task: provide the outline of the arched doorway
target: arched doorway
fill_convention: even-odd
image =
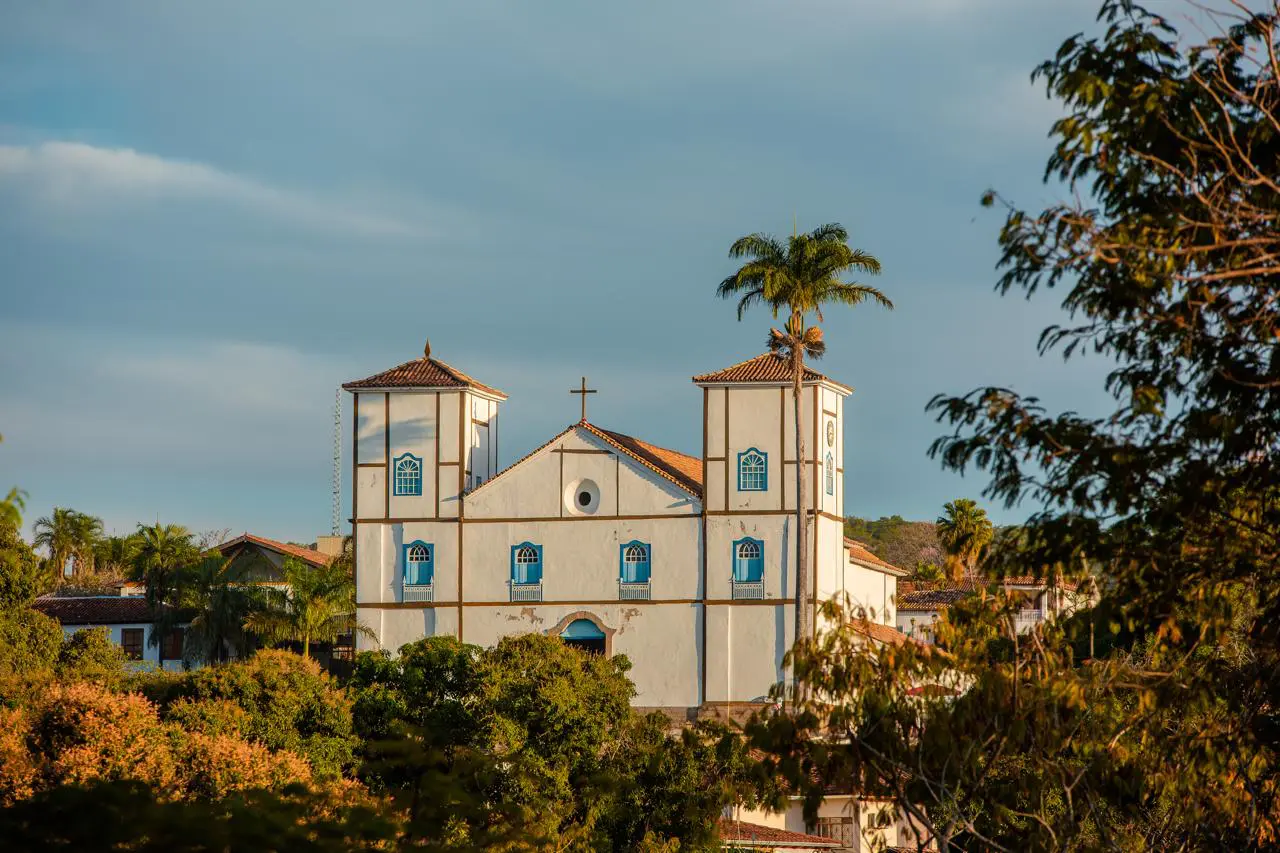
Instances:
[[[560,636],[566,645],[580,649],[587,652],[604,655],[606,652],[607,636],[592,620],[580,618],[571,622],[560,632]]]

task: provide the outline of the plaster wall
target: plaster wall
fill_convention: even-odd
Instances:
[[[385,462],[385,419],[386,393],[355,393],[356,464]]]
[[[793,517],[783,514],[766,515],[715,515],[707,517],[707,597],[712,600],[727,600],[732,598],[733,542],[748,537],[763,541],[764,573],[764,592],[766,599],[780,599],[794,595],[795,584],[794,571],[795,545],[791,535],[795,525]]]
[[[389,475],[394,488],[394,464],[396,459],[409,452],[422,461],[422,494],[418,496],[391,496],[387,518],[432,518],[436,513],[436,444],[439,425],[436,420],[437,393],[432,392],[398,392],[390,395],[390,431],[391,465]]]
[[[708,604],[706,613],[707,675],[706,702],[752,701],[765,696],[773,685],[782,680],[784,675],[782,660],[794,637],[794,604],[789,602],[757,604]]]
[[[63,626],[62,630],[65,637],[70,638],[80,631],[101,628],[107,631],[110,641],[117,646],[122,646],[123,630],[128,629],[142,629],[144,642],[141,659],[127,662],[132,665],[147,664],[154,666],[159,666],[160,660],[160,647],[150,645],[148,641],[153,626],[149,623],[131,623],[129,624],[92,625],[75,625]],[[170,660],[165,661],[163,668],[167,671],[182,671],[182,661]]]

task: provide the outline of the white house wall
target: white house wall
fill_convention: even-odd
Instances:
[[[437,393],[399,393],[390,395],[390,433],[389,438],[391,465],[388,476],[393,484],[395,460],[406,453],[416,456],[422,463],[422,494],[418,496],[402,496],[390,495],[390,506],[387,516],[394,518],[410,518],[431,517],[435,514],[437,479],[434,475],[438,426],[436,419]]]
[[[794,604],[790,602],[736,603],[708,604],[706,610],[706,641],[707,655],[706,702],[751,701],[766,696],[771,687],[783,679],[783,657],[794,637]]]

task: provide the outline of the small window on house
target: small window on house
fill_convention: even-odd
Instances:
[[[409,585],[429,585],[433,583],[434,572],[433,545],[418,541],[405,546],[404,582]]]
[[[542,583],[542,547],[527,542],[513,547],[511,580],[513,584],[524,585]]]
[[[139,660],[143,658],[144,628],[123,628],[121,632],[121,646],[128,659]]]
[[[394,459],[394,496],[422,496],[422,459],[407,453]]]
[[[621,546],[621,556],[620,579],[623,583],[631,584],[648,583],[650,579],[650,546],[644,543],[632,542]]]
[[[184,632],[182,628],[175,628],[165,635],[162,645],[162,657],[166,660],[182,660],[183,654]]]
[[[763,580],[763,545],[761,541],[747,538],[734,543],[734,553],[733,580],[737,583],[757,583]]]
[[[767,491],[767,454],[752,448],[738,454],[738,491]]]
[[[828,452],[825,458],[825,489],[827,495],[834,495],[834,462],[832,453]]]

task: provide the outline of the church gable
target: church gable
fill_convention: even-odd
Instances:
[[[585,422],[574,425],[466,496],[464,513],[467,518],[582,518],[662,514],[682,515],[699,512],[700,503],[693,478],[670,463],[681,460],[689,470],[688,457],[615,433],[609,433]],[[673,454],[664,459],[659,453]],[[635,443],[630,448],[623,440]]]

